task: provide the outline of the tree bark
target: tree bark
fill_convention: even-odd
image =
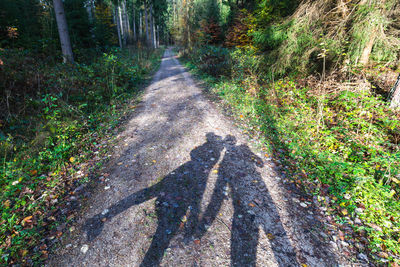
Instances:
[[[122,17],[122,14],[121,7],[118,3],[118,9],[117,7],[118,13],[118,17],[117,15],[118,23],[118,24],[120,28],[121,37],[122,41],[122,46],[124,47],[126,46],[126,42],[125,33],[124,25]]]
[[[151,47],[154,48],[155,48],[154,37],[154,18],[153,13],[152,6],[151,4],[149,12],[150,30],[150,39]]]
[[[359,63],[364,66],[368,64],[370,55],[372,51],[373,46],[375,41],[375,37],[376,35],[374,30],[370,35],[368,40],[363,50]]]
[[[116,24],[118,36],[119,45],[121,49],[123,48],[122,43],[121,30],[119,16],[118,12],[118,8],[117,6],[115,7],[114,18],[116,22]]]
[[[74,59],[70,39],[64,8],[62,0],[53,0],[53,4],[57,23],[60,40],[62,51],[63,57],[63,61],[64,63],[68,62],[73,63]]]
[[[137,41],[136,30],[136,21],[135,10],[135,6],[133,6],[133,26],[132,24],[133,32],[133,38],[135,42]]]
[[[157,49],[159,46],[159,27],[157,24],[156,31],[156,39]]]
[[[147,11],[147,7],[145,4],[145,22],[146,38],[146,42],[149,46],[150,39],[149,37],[148,16]]]
[[[143,28],[142,21],[142,17],[143,15],[141,11],[139,13],[139,39],[142,39],[142,34],[143,36],[142,32]]]
[[[122,18],[124,30],[125,35],[124,38],[125,36],[124,42],[126,46],[128,39],[131,39],[130,36],[129,18],[127,13],[126,4],[126,0],[123,0],[122,3]]]
[[[396,83],[393,88],[392,87],[391,93],[389,97],[390,97],[390,107],[393,108],[399,108],[400,106],[400,74],[397,79]]]

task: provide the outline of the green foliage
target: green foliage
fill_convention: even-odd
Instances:
[[[54,204],[60,205],[72,181],[70,175],[75,172],[75,164],[93,155],[93,148],[97,137],[105,134],[118,124],[123,108],[139,91],[138,86],[160,61],[162,51],[151,52],[142,50],[128,51],[113,49],[97,57],[87,64],[66,65],[37,60],[28,51],[6,50],[0,51],[0,57],[4,59],[4,66],[0,74],[2,93],[6,95],[8,90],[13,89],[8,95],[9,106],[2,105],[0,136],[0,160],[2,164],[0,170],[0,201],[1,205],[0,220],[0,264],[26,264],[36,262],[47,253],[38,247],[40,240],[55,231],[56,221],[65,219]],[[30,68],[20,63],[30,59],[32,64]],[[49,219],[50,215],[55,216],[54,221]],[[66,174],[68,179],[62,180]]]
[[[194,49],[186,53],[185,52],[185,56],[190,58],[194,63],[198,65],[201,70],[215,77],[218,77],[222,75],[229,76],[230,64],[230,57],[229,50],[225,48],[213,46],[204,46],[200,48],[195,50]]]

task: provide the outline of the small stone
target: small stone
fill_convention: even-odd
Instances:
[[[240,214],[239,213],[238,218],[242,218],[244,216]]]
[[[301,201],[296,198],[292,198],[292,201],[296,203],[301,203],[299,202]]]
[[[301,202],[300,205],[301,207],[306,208],[307,206],[307,204],[303,202]]]
[[[247,213],[251,215],[255,215],[254,211],[250,210],[248,210]]]
[[[363,213],[363,209],[361,208],[356,208],[355,211],[357,214],[362,213]]]
[[[166,232],[167,235],[171,234],[173,232],[169,229],[167,229]]]
[[[105,186],[104,189],[106,190],[110,189],[110,186]]]
[[[341,245],[344,247],[350,246],[349,245],[347,242],[343,241],[341,241]]]
[[[104,209],[106,210],[103,210],[101,214],[104,216],[105,215],[109,213],[109,209]]]
[[[82,246],[81,249],[80,249],[83,254],[86,254],[89,248],[89,246],[85,244],[85,245]]]
[[[368,258],[365,254],[361,253],[360,252],[357,256],[358,259],[366,262],[369,262]]]

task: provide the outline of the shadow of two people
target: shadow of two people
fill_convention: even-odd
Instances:
[[[159,183],[141,190],[121,200],[108,208],[109,212],[105,214],[99,214],[86,221],[85,228],[89,242],[95,239],[102,231],[104,225],[103,218],[107,218],[107,221],[133,206],[144,202],[150,199],[156,198],[156,212],[158,220],[158,225],[150,246],[140,266],[158,266],[172,238],[181,228],[182,218],[186,218],[184,229],[184,234],[186,238],[194,237],[199,238],[205,234],[206,230],[205,225],[211,225],[215,219],[227,195],[226,187],[230,186],[233,201],[234,213],[232,220],[231,239],[231,266],[255,266],[257,246],[259,235],[259,226],[270,227],[271,221],[265,222],[264,218],[257,219],[257,213],[249,211],[248,203],[242,201],[243,197],[250,194],[252,190],[257,190],[248,184],[257,180],[258,186],[265,186],[256,167],[263,167],[263,161],[251,151],[247,145],[236,145],[236,138],[230,135],[223,139],[213,133],[207,133],[205,143],[197,147],[190,152],[191,160],[185,163],[164,177]],[[261,209],[267,208],[269,213],[273,214],[275,226],[279,226],[280,232],[291,258],[289,262],[296,262],[295,256],[280,221],[278,213],[268,192],[264,192],[259,203]],[[226,153],[219,166],[217,179],[211,199],[203,214],[200,220],[201,203],[207,184],[210,173],[218,161],[224,148]],[[286,266],[287,259],[281,264],[279,259],[282,249],[276,250],[272,248],[279,265]]]

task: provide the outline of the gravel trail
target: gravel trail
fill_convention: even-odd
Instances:
[[[179,63],[172,51],[167,49],[159,70],[146,90],[143,99],[119,136],[119,142],[108,168],[108,176],[105,184],[99,185],[88,201],[73,235],[49,259],[48,266],[271,266],[352,266],[341,257],[340,249],[320,233],[322,225],[309,207],[301,207],[297,200],[283,187],[281,178],[273,160],[254,149],[246,138],[220,110],[204,96],[189,74]]]

